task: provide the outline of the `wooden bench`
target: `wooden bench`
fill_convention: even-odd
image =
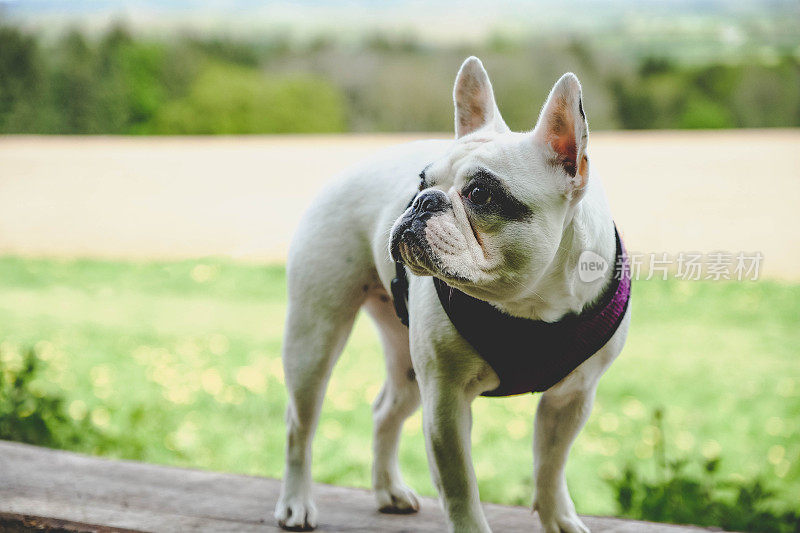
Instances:
[[[110,460],[0,440],[0,532],[35,531],[67,532],[82,531],[175,531],[278,532],[271,513],[279,492],[279,480],[202,471],[125,461]],[[385,515],[377,512],[371,493],[365,490],[315,484],[315,495],[320,517],[319,532],[444,532],[443,515],[436,500],[422,497],[420,514],[412,515]],[[487,517],[495,532],[541,531],[538,519],[526,508],[484,504]],[[705,531],[701,528],[647,523],[613,518],[587,516],[583,518],[593,532],[619,532],[670,533]]]

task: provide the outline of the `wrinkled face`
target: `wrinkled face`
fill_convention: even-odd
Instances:
[[[588,133],[578,79],[567,73],[556,84],[550,94],[535,129],[527,134],[510,132],[497,110],[488,76],[477,58],[469,58],[463,64],[456,80],[454,95],[456,110],[456,140],[444,157],[428,165],[420,174],[420,190],[412,204],[392,226],[390,248],[393,259],[407,265],[414,274],[436,276],[466,293],[480,299],[502,301],[531,290],[542,277],[556,255],[567,220],[584,193],[588,177],[588,160],[585,153]]]
[[[446,156],[425,168],[421,174],[420,192],[412,204],[394,224],[391,237],[391,249],[394,259],[403,262],[417,275],[433,275],[478,298],[507,298],[520,288],[534,282],[552,260],[558,247],[569,203],[558,186],[558,177],[551,167],[549,149],[535,142],[530,134],[484,132],[465,137],[456,142]]]

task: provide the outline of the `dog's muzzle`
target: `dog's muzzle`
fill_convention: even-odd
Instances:
[[[436,213],[445,211],[449,205],[449,197],[441,190],[432,189],[424,191],[416,196],[411,205],[403,214],[394,227],[391,236],[390,252],[394,261],[406,264],[423,262],[428,263],[431,256],[431,250],[425,238],[425,228],[428,220]]]

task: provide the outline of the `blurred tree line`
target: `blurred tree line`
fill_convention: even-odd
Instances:
[[[124,28],[114,27],[94,42],[75,30],[48,46],[14,28],[0,28],[0,131],[7,133],[112,134],[206,134],[320,132],[336,132],[345,130],[345,104],[341,91],[319,76],[300,73],[281,75],[261,70],[252,50],[187,39],[171,43],[136,40]]]
[[[101,35],[90,38],[75,30],[51,41],[7,25],[0,28],[0,133],[117,134],[207,134],[369,131],[450,131],[452,127],[451,85],[460,62],[469,54],[480,55],[489,70],[505,120],[515,129],[531,129],[550,86],[566,69],[576,72],[584,83],[587,113],[594,129],[785,127],[800,126],[800,60],[789,52],[767,63],[749,60],[736,64],[682,65],[667,58],[645,57],[634,61],[594,54],[584,42],[514,42],[496,35],[480,47],[440,47],[422,44],[412,37],[371,36],[353,45],[323,35],[300,46],[281,34],[255,43],[183,36],[161,41],[136,37],[122,26],[113,26]]]

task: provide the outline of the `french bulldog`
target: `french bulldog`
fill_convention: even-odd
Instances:
[[[372,484],[379,511],[405,514],[419,510],[418,496],[404,483],[396,457],[403,423],[422,403],[424,435],[431,473],[451,532],[489,532],[470,455],[471,403],[477,396],[501,387],[499,374],[457,330],[444,308],[431,277],[510,316],[552,324],[593,307],[612,282],[613,268],[587,282],[579,274],[581,253],[588,250],[612,266],[619,255],[614,225],[601,183],[588,164],[588,130],[578,77],[568,72],[554,84],[532,132],[511,132],[500,115],[487,72],[478,58],[470,57],[462,65],[454,82],[455,140],[419,141],[391,148],[345,172],[322,191],[302,218],[291,245],[287,263],[288,307],[282,356],[288,393],[286,465],[274,517],[285,530],[311,530],[319,521],[312,498],[311,445],[330,373],[344,346],[359,310],[365,309],[377,326],[385,357],[386,380],[374,403]],[[611,337],[566,376],[543,392],[534,418],[534,506],[546,532],[588,532],[571,501],[564,473],[570,446],[590,414],[598,380],[623,348],[631,316],[628,305]],[[400,267],[408,277],[408,327],[402,323],[393,304],[391,285]]]

